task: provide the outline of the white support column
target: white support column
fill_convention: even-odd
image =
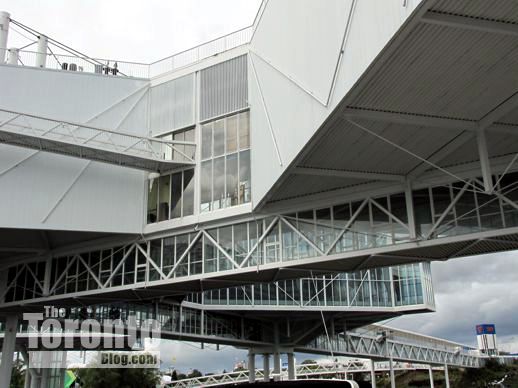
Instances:
[[[395,375],[394,371],[392,355],[391,355],[389,359],[389,366],[390,374],[391,388],[396,388]]]
[[[269,382],[270,380],[270,355],[266,353],[264,354],[263,355],[263,379],[265,382]]]
[[[450,388],[449,374],[448,370],[448,366],[446,363],[444,366],[445,380],[445,384],[446,388]]]
[[[407,180],[405,187],[405,196],[407,215],[410,239],[415,240],[417,237],[414,206],[412,191],[412,186],[411,181]]]
[[[8,36],[10,20],[10,14],[4,11],[0,11],[0,64],[4,64],[6,60],[7,48]]]
[[[277,351],[273,354],[274,362],[274,381],[280,381],[281,369],[281,357],[280,353]]]
[[[430,388],[434,388],[434,381],[433,374],[433,370],[431,365],[428,366],[429,374]]]
[[[478,148],[484,187],[485,192],[489,194],[493,192],[493,185],[491,169],[488,150],[487,145],[486,134],[484,130],[477,131],[477,142]]]
[[[370,359],[370,366],[371,382],[371,386],[372,388],[376,388],[376,380],[375,367],[375,363],[373,359]]]
[[[44,35],[40,35],[38,39],[37,47],[36,62],[36,67],[45,68],[46,66],[47,55],[48,43],[48,38]]]
[[[278,322],[274,323],[274,342],[275,344],[273,356],[274,362],[274,381],[280,381],[281,369],[281,362],[279,349],[280,337],[280,330]]]
[[[291,380],[295,380],[297,379],[296,372],[295,360],[294,353],[293,354],[292,352],[287,354],[288,362],[288,379]]]
[[[19,51],[21,51],[17,48],[10,48],[9,51],[8,60],[8,64],[13,65],[18,65],[19,57]]]
[[[253,350],[249,350],[248,355],[248,361],[249,379],[249,383],[251,384],[255,383],[256,378],[255,373],[255,354],[251,351]]]
[[[2,353],[0,367],[0,387],[9,387],[11,378],[16,341],[16,336],[18,324],[18,317],[14,315],[7,317],[3,344],[2,349]]]

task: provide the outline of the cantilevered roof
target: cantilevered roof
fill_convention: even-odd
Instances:
[[[461,165],[480,170],[480,160],[477,134],[484,132],[493,173],[502,172],[518,152],[518,3],[510,0],[487,1],[483,0],[426,0],[421,3],[306,145],[267,196],[262,205],[278,205],[296,198],[311,200],[316,195],[337,192],[346,195],[348,190],[375,182],[398,183],[408,178],[425,181],[427,172],[453,169]],[[508,171],[518,168],[515,164]]]

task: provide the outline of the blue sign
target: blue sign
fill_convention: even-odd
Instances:
[[[481,324],[481,325],[477,325],[476,328],[477,335],[485,335],[483,334],[491,335],[496,334],[495,324]]]

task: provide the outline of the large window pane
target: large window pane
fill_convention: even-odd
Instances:
[[[172,175],[171,184],[171,218],[178,218],[182,216],[181,207],[182,185],[182,173],[181,172]]]
[[[163,176],[159,178],[159,205],[158,209],[159,215],[159,221],[163,221],[169,219],[169,212],[170,180],[170,176]]]
[[[249,116],[249,112],[246,112],[239,115],[239,146],[240,150],[246,149],[250,147],[250,131]]]
[[[225,151],[225,135],[224,120],[219,120],[215,122],[214,123],[214,147],[213,156],[215,157],[223,155]]]
[[[239,203],[247,203],[251,201],[251,189],[250,166],[250,151],[241,151],[239,158]]]
[[[226,128],[226,154],[238,151],[237,150],[238,122],[238,116],[232,116],[227,119]]]
[[[207,161],[201,164],[201,177],[200,175],[201,181],[201,212],[206,212],[211,211],[212,195],[212,160]]]
[[[149,183],[148,200],[148,208],[147,223],[156,223],[158,216],[157,212],[158,200],[158,179],[154,179]]]
[[[184,171],[184,181],[183,204],[183,217],[195,214],[194,213],[194,187],[195,183],[194,176],[194,169]]]
[[[238,204],[238,155],[235,153],[226,157],[226,196],[225,194],[226,201],[225,206],[234,206]]]
[[[226,158],[222,157],[214,160],[213,187],[213,210],[220,209],[226,207],[224,199],[225,199],[225,159]]]
[[[202,159],[207,159],[211,157],[212,157],[212,127],[213,127],[212,123],[210,123],[202,126]]]

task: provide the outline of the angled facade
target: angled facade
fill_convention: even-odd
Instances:
[[[15,315],[27,309],[39,310],[45,305],[104,305],[111,302],[148,304],[160,301],[191,308],[201,308],[220,316],[236,316],[266,325],[288,315],[295,317],[293,324],[318,325],[308,341],[327,331],[326,320],[355,327],[402,314],[435,310],[430,261],[518,249],[518,146],[515,60],[518,14],[510,2],[418,0],[378,0],[373,3],[354,0],[264,0],[252,26],[178,54],[149,64],[91,58],[76,52],[56,54],[62,43],[32,29],[5,12],[0,14],[0,178],[0,312]],[[9,24],[23,29],[37,37],[34,51],[8,46]]]

